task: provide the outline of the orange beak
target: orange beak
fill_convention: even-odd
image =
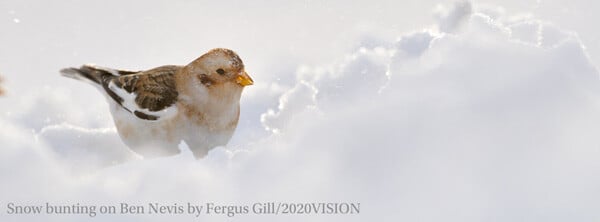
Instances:
[[[244,71],[241,71],[236,78],[236,82],[242,86],[254,85],[252,84],[254,83],[251,77]]]

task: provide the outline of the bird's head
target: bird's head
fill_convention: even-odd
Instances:
[[[217,48],[211,50],[189,64],[187,66],[191,75],[199,80],[201,84],[207,86],[227,84],[231,84],[243,87],[253,84],[253,80],[245,71],[243,62],[237,54],[232,50],[221,48]]]

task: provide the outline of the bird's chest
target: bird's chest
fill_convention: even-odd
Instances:
[[[227,107],[200,107],[188,106],[183,104],[179,104],[180,115],[178,117],[176,121],[178,126],[187,126],[181,129],[194,129],[199,131],[216,132],[234,130],[237,124],[239,116],[239,105]]]

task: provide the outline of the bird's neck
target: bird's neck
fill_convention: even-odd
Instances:
[[[208,112],[214,112],[218,114],[225,112],[232,111],[236,110],[239,105],[242,89],[241,87],[234,85],[226,85],[229,84],[236,84],[234,83],[227,83],[225,84],[209,86],[207,91],[209,95],[206,99],[206,104],[209,108]]]
[[[239,101],[241,96],[242,88],[232,83],[224,83],[226,84],[213,85],[206,87],[200,87],[188,85],[185,86],[180,89],[187,91],[186,93],[180,93],[179,98],[183,104],[184,104],[195,111],[208,116],[215,116],[226,115],[231,112],[235,112],[239,107]]]

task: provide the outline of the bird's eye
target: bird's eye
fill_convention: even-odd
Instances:
[[[222,69],[220,68],[216,70],[217,73],[221,75],[225,74],[225,71]]]

